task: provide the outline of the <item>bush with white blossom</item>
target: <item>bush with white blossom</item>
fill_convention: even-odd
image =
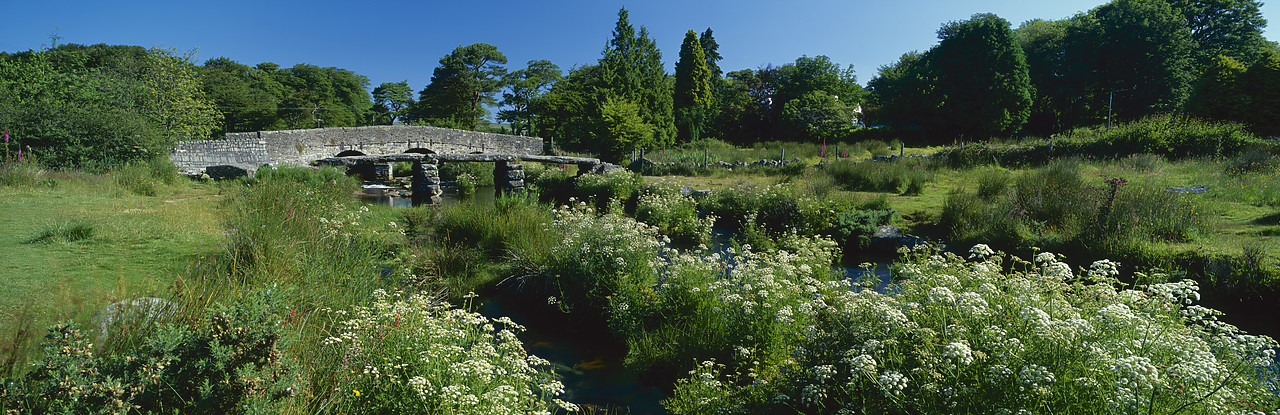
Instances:
[[[565,390],[547,361],[527,353],[515,334],[525,329],[505,317],[494,319],[453,307],[422,294],[388,293],[378,289],[369,304],[357,306],[353,309],[330,311],[337,321],[335,333],[324,341],[325,349],[333,354],[335,411],[341,413],[525,414],[576,411],[578,406],[559,399]]]
[[[1195,305],[1199,287],[1188,281],[1129,288],[1115,279],[1116,263],[1102,260],[1075,274],[1054,254],[1042,253],[1031,262],[1013,258],[980,245],[968,259],[922,247],[910,253],[906,261],[895,266],[901,282],[882,293],[870,289],[814,290],[802,306],[795,306],[785,322],[799,336],[786,360],[737,369],[720,363],[696,366],[690,377],[681,380],[665,404],[674,413],[1088,413],[1277,414],[1276,380],[1258,369],[1274,365],[1275,340],[1247,334],[1213,317],[1221,313]]]

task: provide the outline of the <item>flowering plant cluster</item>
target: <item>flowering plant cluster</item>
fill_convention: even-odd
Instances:
[[[566,311],[597,313],[605,309],[611,296],[624,292],[637,292],[649,289],[657,283],[655,271],[658,254],[669,239],[659,236],[657,229],[614,212],[597,216],[595,209],[579,201],[575,206],[563,206],[556,210],[554,218],[548,229],[560,237],[550,248],[517,249],[512,254],[516,261],[518,283],[529,290],[557,298],[554,303]]]
[[[422,294],[389,293],[378,289],[369,304],[332,312],[339,321],[336,332],[323,343],[337,358],[339,380],[332,391],[338,399],[339,413],[363,413],[548,414],[561,411],[576,411],[578,406],[560,399],[565,390],[546,360],[527,354],[516,334],[525,328],[504,317],[492,320],[478,314],[454,308]]]
[[[674,413],[768,413],[783,412],[826,413],[1198,413],[1217,414],[1274,412],[1278,402],[1273,379],[1259,378],[1258,368],[1273,365],[1275,340],[1247,334],[1214,318],[1217,312],[1193,304],[1198,297],[1195,283],[1181,282],[1126,288],[1114,278],[1115,263],[1103,260],[1076,275],[1053,254],[1042,253],[1032,261],[1017,260],[979,244],[967,259],[922,248],[909,253],[909,260],[896,266],[901,282],[883,292],[867,289],[815,290],[802,307],[775,312],[776,320],[789,322],[800,335],[786,359],[772,365],[763,360],[754,370],[737,371],[717,363],[705,363],[680,382],[666,406]]]
[[[635,219],[658,228],[664,234],[669,235],[674,242],[687,245],[695,245],[710,242],[711,228],[716,219],[714,215],[703,219],[699,219],[697,202],[690,197],[683,195],[675,189],[663,188],[643,194],[639,198],[635,214]]]

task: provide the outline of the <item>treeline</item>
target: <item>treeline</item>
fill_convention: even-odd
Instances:
[[[979,14],[966,21],[945,23],[938,32],[939,44],[924,52],[907,52],[896,63],[879,68],[878,75],[869,82],[870,98],[866,108],[871,121],[900,129],[923,130],[916,134],[927,143],[964,139],[985,139],[996,135],[1027,134],[1045,136],[1079,127],[1140,118],[1151,115],[1177,113],[1213,120],[1247,123],[1256,134],[1275,135],[1280,126],[1278,47],[1261,36],[1267,22],[1260,16],[1260,2],[1249,0],[1198,1],[1186,0],[1117,0],[1069,18],[1055,21],[1031,20],[1012,30],[1008,21],[991,14]]]
[[[907,52],[895,63],[881,67],[865,90],[857,83],[853,67],[839,65],[826,56],[802,56],[789,64],[724,72],[713,31],[687,31],[673,75],[665,71],[660,50],[646,28],[633,26],[625,9],[620,10],[613,33],[596,63],[564,70],[548,60],[531,60],[521,69],[508,71],[506,56],[493,45],[478,43],[459,47],[441,58],[427,85],[415,94],[406,81],[381,83],[369,93],[370,80],[346,69],[299,64],[287,69],[270,62],[249,66],[221,56],[196,66],[189,54],[133,46],[57,45],[39,52],[0,53],[0,123],[17,138],[5,150],[23,146],[52,166],[107,165],[163,155],[175,140],[214,137],[228,132],[405,123],[548,137],[559,148],[616,159],[635,150],[662,148],[707,137],[745,146],[763,140],[809,141],[896,137],[928,144],[1014,135],[1049,135],[1081,127],[1160,114],[1182,114],[1213,120],[1243,122],[1259,135],[1275,135],[1280,128],[1280,48],[1260,35],[1266,24],[1256,0],[1117,0],[1064,20],[1030,20],[1014,30],[1008,21],[989,13],[941,26],[938,44],[924,52]]]
[[[7,158],[24,151],[23,161],[35,161],[50,166],[104,167],[166,155],[173,141],[193,137],[207,137],[218,123],[218,112],[201,91],[190,56],[168,49],[98,45],[92,46],[56,45],[42,52],[0,53],[0,125],[7,130],[4,146]]]
[[[199,66],[192,62],[193,54],[158,48],[147,49],[137,46],[56,44],[46,50],[0,54],[0,125],[9,132],[4,146],[10,158],[17,160],[20,151],[25,152],[22,161],[35,161],[50,167],[77,167],[99,170],[131,162],[165,158],[175,141],[215,137],[229,132],[343,126],[371,125],[375,120],[368,89],[369,79],[344,69],[301,64],[285,69],[270,62],[251,67],[223,58],[212,59]]]
[[[674,76],[665,72],[660,51],[645,27],[632,26],[626,9],[621,9],[610,40],[596,63],[573,68],[566,74],[549,60],[530,60],[524,69],[508,72],[503,66],[508,60],[495,46],[481,43],[460,47],[441,59],[429,83],[415,99],[406,81],[380,84],[373,92],[377,119],[384,123],[396,121],[466,129],[483,128],[491,106],[502,108],[495,117],[510,126],[511,132],[553,139],[557,147],[615,158],[634,150],[659,148],[706,137],[747,145],[762,139],[815,140],[847,134],[854,125],[854,114],[865,93],[857,83],[852,66],[842,67],[825,56],[802,56],[793,63],[724,73],[717,63],[722,59],[712,30],[687,32],[679,53]]]

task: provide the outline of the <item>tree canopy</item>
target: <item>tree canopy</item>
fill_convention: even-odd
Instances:
[[[430,83],[420,92],[417,106],[410,111],[410,118],[437,126],[476,129],[478,122],[488,115],[488,106],[496,105],[495,96],[503,87],[506,70],[501,65],[507,64],[507,58],[492,45],[483,43],[477,43],[465,46],[460,46],[439,60],[439,65],[433,72]]]

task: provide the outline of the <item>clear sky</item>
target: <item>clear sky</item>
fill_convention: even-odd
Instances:
[[[167,46],[184,50],[197,49],[197,63],[223,56],[247,65],[270,61],[286,67],[299,63],[346,68],[371,79],[371,88],[383,82],[407,80],[416,91],[425,86],[439,59],[460,45],[482,42],[493,44],[509,58],[508,69],[522,69],[530,59],[548,59],[567,71],[571,66],[595,63],[609,38],[620,7],[628,8],[633,26],[647,26],[671,72],[686,30],[712,29],[720,48],[722,70],[728,71],[789,63],[802,55],[826,55],[841,66],[853,64],[860,83],[865,84],[881,65],[893,63],[903,52],[927,49],[936,43],[936,31],[944,22],[967,19],[975,13],[992,12],[1016,25],[1034,18],[1058,20],[1103,4],[1105,0],[796,0],[668,0],[634,1],[604,0],[379,1],[165,0],[133,1],[71,0],[66,1],[0,0],[0,51],[11,52],[39,49],[50,43],[50,33],[60,34],[62,43]],[[1274,24],[1280,19],[1280,6],[1263,5],[1263,15]],[[1265,32],[1269,40],[1280,38],[1280,28]]]

